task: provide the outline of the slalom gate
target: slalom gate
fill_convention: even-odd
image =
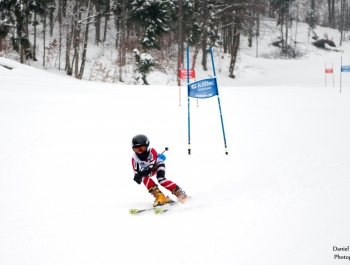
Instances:
[[[205,79],[197,81],[190,83],[189,55],[189,47],[188,45],[186,50],[187,54],[187,89],[188,95],[187,99],[188,103],[188,154],[191,155],[191,132],[190,128],[191,128],[190,102],[190,98],[202,99],[206,99],[215,96],[217,96],[219,111],[220,117],[225,149],[225,154],[228,155],[227,143],[225,134],[223,118],[219,94],[217,82],[215,67],[213,56],[212,48],[210,48],[210,52],[214,78]]]

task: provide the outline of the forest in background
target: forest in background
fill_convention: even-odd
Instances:
[[[279,36],[270,44],[280,48],[280,58],[296,58],[300,55],[296,49],[298,21],[309,24],[309,34],[314,44],[322,47],[326,44],[335,47],[333,41],[326,36],[317,36],[314,30],[318,25],[338,29],[341,36],[337,45],[341,46],[350,27],[349,6],[348,0],[250,0],[246,1],[240,0],[213,1],[207,0],[96,0],[0,0],[0,56],[16,59],[22,63],[32,60],[37,61],[39,46],[43,47],[41,55],[43,67],[54,67],[64,71],[78,79],[82,79],[88,59],[88,51],[93,44],[95,47],[107,45],[115,50],[116,58],[112,59],[114,67],[114,81],[124,82],[125,69],[131,62],[141,84],[147,84],[147,74],[155,67],[162,70],[169,61],[176,62],[177,69],[184,68],[185,46],[189,45],[193,52],[190,68],[194,68],[196,64],[201,64],[202,69],[207,70],[208,49],[212,47],[218,47],[231,58],[227,69],[229,77],[235,78],[235,66],[242,39],[247,39],[249,47],[255,46],[258,54],[259,41],[267,35],[261,33],[268,23],[269,31],[274,32]],[[197,63],[197,57],[202,59]],[[55,59],[55,63],[50,63]]]

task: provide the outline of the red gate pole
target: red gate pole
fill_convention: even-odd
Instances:
[[[178,75],[177,79],[178,78],[179,94],[179,106],[181,106],[181,60],[182,62],[181,56],[179,56],[178,61]]]
[[[332,63],[332,70],[333,84],[333,88],[334,86],[334,74],[333,65],[333,61]]]

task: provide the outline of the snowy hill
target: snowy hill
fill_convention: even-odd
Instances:
[[[339,68],[335,68],[336,85],[325,87],[324,64],[332,61],[339,66],[340,56],[348,57],[348,48],[344,53],[316,50],[300,60],[270,60],[242,54],[241,77],[236,80],[228,79],[219,69],[218,82],[229,155],[225,156],[217,101],[215,97],[197,102],[191,98],[191,155],[187,155],[187,101],[185,88],[180,89],[182,106],[179,106],[179,90],[177,86],[136,86],[80,81],[64,75],[57,75],[0,57],[0,65],[9,66],[13,70],[0,66],[0,257],[0,265],[25,265],[168,264],[260,264],[267,265],[312,264],[325,265],[349,262],[350,251],[333,250],[349,246],[349,227],[350,145],[350,77],[344,73],[342,94],[339,88]],[[154,201],[143,185],[137,185],[132,178],[130,141],[139,132],[149,136],[152,146],[160,151],[169,146],[166,177],[176,182],[193,198],[190,202],[160,216],[149,213],[138,216],[129,216],[128,209],[138,207],[149,207]],[[217,57],[216,63],[218,70],[223,62]],[[206,78],[205,74],[198,70],[198,78]]]

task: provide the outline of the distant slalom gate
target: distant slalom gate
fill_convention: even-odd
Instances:
[[[341,56],[341,60],[340,77],[340,94],[342,91],[342,73],[350,72],[350,65],[343,65],[343,60]],[[332,62],[331,68],[327,68],[327,64],[325,62],[325,85],[327,88],[327,76],[328,74],[332,74],[333,84],[333,88],[334,86],[334,73],[333,64]]]
[[[334,73],[333,68],[333,64],[332,62],[332,66],[331,68],[327,68],[326,62],[325,64],[325,85],[327,88],[327,74],[332,74],[333,86],[334,88]]]
[[[212,97],[217,96],[219,111],[222,129],[225,150],[225,154],[228,155],[228,152],[224,127],[223,118],[221,107],[220,99],[219,95],[215,68],[213,56],[212,48],[210,48],[210,52],[213,70],[214,78],[205,79],[190,83],[190,75],[191,77],[189,66],[189,46],[187,46],[187,77],[188,104],[188,154],[191,155],[191,137],[190,132],[191,134],[190,112],[190,97],[198,99],[204,99]]]
[[[187,80],[188,78],[188,71],[189,73],[189,79],[194,79],[195,81],[195,69],[189,69],[189,72],[188,69],[180,68],[179,71],[179,77],[178,75],[179,81],[179,106],[181,106],[181,80]],[[198,105],[198,99],[197,101],[197,107]]]

